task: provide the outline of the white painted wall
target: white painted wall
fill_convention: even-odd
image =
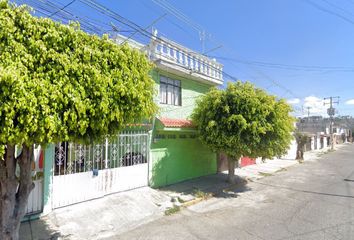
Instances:
[[[296,140],[292,140],[290,146],[289,150],[288,150],[287,154],[285,154],[282,158],[282,159],[293,160],[296,158],[296,153],[297,147]]]
[[[314,141],[315,141],[314,137],[311,137],[311,149],[309,150],[314,150],[315,148]]]

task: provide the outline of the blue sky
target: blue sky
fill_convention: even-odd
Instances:
[[[323,106],[322,99],[329,96],[340,96],[340,103],[337,107],[339,115],[354,115],[354,93],[354,0],[223,0],[219,1],[155,0],[141,0],[119,1],[95,0],[99,3],[142,27],[147,27],[159,17],[164,16],[153,25],[160,34],[197,51],[202,51],[202,45],[200,39],[200,33],[205,31],[205,51],[224,65],[224,71],[241,80],[248,80],[274,94],[287,99],[297,107],[296,115],[302,115],[301,108],[310,106],[310,115],[324,114],[326,110]],[[81,18],[89,19],[106,30],[111,30],[112,24],[122,31],[124,35],[130,35],[131,28],[89,7],[81,0],[74,1],[70,0],[19,0],[15,2],[32,4],[37,1],[37,8],[40,1],[45,4],[47,13],[59,11],[53,5],[61,7],[71,3],[65,10]],[[146,43],[148,39],[140,34],[135,34],[133,38]],[[221,47],[213,51],[207,51],[220,46]]]

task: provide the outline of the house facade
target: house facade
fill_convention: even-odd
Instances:
[[[202,95],[209,91],[211,87],[223,84],[222,71],[222,65],[213,60],[206,57],[169,40],[164,38],[155,39],[151,41],[149,48],[151,60],[154,62],[156,67],[152,75],[157,85],[158,95],[157,103],[159,103],[160,111],[156,118],[153,130],[151,149],[151,186],[156,187],[162,186],[205,175],[216,173],[216,154],[200,142],[197,137],[197,133],[190,120],[190,116],[194,109],[196,100]]]
[[[215,59],[210,59],[167,39],[155,36],[147,46],[129,39],[128,44],[145,52],[155,66],[150,74],[156,83],[156,101],[161,109],[156,116],[152,116],[153,120],[142,124],[129,126],[118,135],[108,138],[101,142],[88,145],[64,142],[46,145],[45,149],[37,149],[34,171],[40,173],[35,180],[35,188],[32,192],[28,204],[28,216],[48,213],[54,209],[89,200],[102,197],[109,194],[145,186],[159,187],[201,176],[216,173],[216,155],[199,141],[196,130],[190,120],[190,116],[195,106],[197,98],[208,92],[211,87],[223,84],[222,67]],[[121,36],[116,39],[118,43],[128,40]]]

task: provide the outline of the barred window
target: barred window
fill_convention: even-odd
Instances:
[[[167,77],[161,76],[160,79],[160,103],[163,104],[173,105],[177,106],[181,106],[181,81],[179,80],[175,80]]]

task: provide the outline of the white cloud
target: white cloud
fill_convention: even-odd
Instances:
[[[300,103],[300,99],[298,98],[292,98],[294,99],[289,99],[286,101],[290,104],[296,104]]]
[[[309,96],[304,99],[304,115],[307,115],[307,109],[309,106],[310,110],[309,108],[310,115],[326,115],[326,111],[327,107],[325,106],[324,105],[324,100],[315,96]]]
[[[345,103],[349,105],[354,105],[354,99],[349,99],[351,100],[347,100]]]

